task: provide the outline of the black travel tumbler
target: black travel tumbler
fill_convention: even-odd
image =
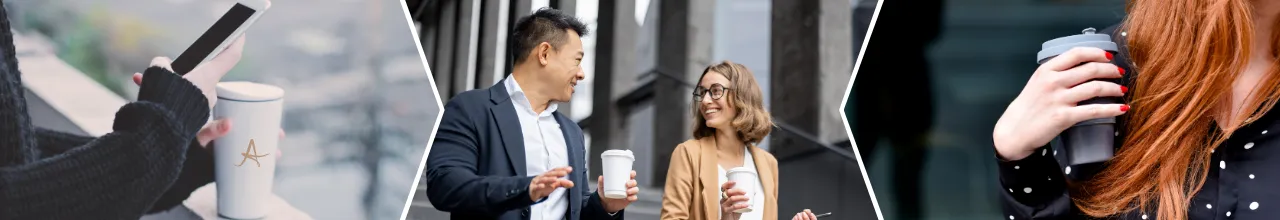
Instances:
[[[1077,165],[1103,162],[1111,158],[1114,153],[1115,129],[1116,117],[1107,117],[1082,121],[1065,130],[1059,137],[1062,142],[1062,146],[1068,165]],[[1047,41],[1042,44],[1042,48],[1037,55],[1037,62],[1041,64],[1075,47],[1092,47],[1102,49],[1116,55],[1118,48],[1109,35],[1096,33],[1094,28],[1086,28],[1082,34],[1062,37]],[[1121,103],[1121,99],[1114,97],[1096,97],[1078,103],[1077,105]],[[1102,81],[1119,82],[1112,79],[1093,79]]]

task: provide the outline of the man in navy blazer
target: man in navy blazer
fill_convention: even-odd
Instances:
[[[516,23],[510,39],[515,63],[511,75],[490,88],[464,92],[451,99],[446,106],[427,161],[426,181],[428,198],[437,209],[451,213],[451,219],[555,220],[604,219],[622,219],[624,208],[637,199],[638,187],[632,170],[626,198],[609,199],[581,184],[588,183],[584,140],[581,128],[573,121],[555,111],[558,103],[569,101],[576,85],[583,77],[580,65],[583,55],[581,36],[588,34],[586,26],[575,18],[553,9],[542,9]]]

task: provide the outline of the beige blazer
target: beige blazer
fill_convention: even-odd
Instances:
[[[707,137],[696,140],[689,140],[677,146],[671,156],[669,169],[667,173],[662,203],[661,220],[714,220],[719,219],[719,201],[720,197],[716,148],[714,137]],[[764,150],[754,146],[749,146],[759,176],[761,180],[765,200],[763,214],[765,220],[777,220],[777,206],[778,166],[775,157]]]

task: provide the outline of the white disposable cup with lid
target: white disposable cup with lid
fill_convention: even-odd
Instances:
[[[227,219],[255,219],[264,218],[272,207],[268,207],[267,201],[271,200],[278,144],[283,111],[283,100],[284,92],[281,88],[270,85],[242,81],[240,82],[222,82],[217,84],[216,88],[218,99],[213,111],[214,117],[232,120],[232,127],[226,135],[215,140],[213,145],[218,216]]]
[[[605,198],[618,199],[627,198],[627,189],[626,184],[630,179],[630,173],[632,170],[635,159],[633,153],[629,150],[607,150],[601,154],[604,180],[603,181],[603,189]]]
[[[742,209],[734,210],[735,213],[744,213],[753,211],[751,207],[755,201],[750,200],[755,194],[756,184],[759,184],[757,173],[749,168],[743,167],[736,167],[738,168],[733,168],[727,171],[728,180],[735,183],[734,188],[744,191],[745,195],[748,199],[745,203],[747,207]]]

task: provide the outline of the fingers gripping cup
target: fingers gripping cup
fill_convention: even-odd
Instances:
[[[753,198],[756,192],[753,192],[759,182],[758,177],[756,172],[746,167],[736,167],[738,168],[733,168],[727,171],[727,174],[729,181],[735,182],[734,189],[744,190],[746,198]],[[749,199],[745,202],[748,206],[742,209],[734,210],[735,213],[745,213],[753,211],[751,207],[755,201]]]
[[[1096,163],[1105,161],[1111,158],[1114,153],[1115,123],[1116,117],[1108,117],[1088,120],[1076,124],[1064,131],[1060,136],[1069,165],[1076,165]],[[1112,41],[1109,35],[1095,33],[1095,29],[1089,28],[1084,30],[1082,34],[1057,38],[1043,43],[1042,48],[1037,55],[1037,62],[1041,64],[1075,47],[1092,47],[1101,49],[1113,54],[1118,51],[1117,44]],[[1122,103],[1121,99],[1113,97],[1096,97],[1078,103],[1078,105],[1097,104],[1105,104]],[[1102,80],[1118,83],[1116,80]]]
[[[214,109],[214,117],[231,119],[234,125],[226,135],[214,141],[215,179],[217,190],[217,207],[219,216],[228,219],[259,219],[265,217],[270,209],[266,202],[272,199],[272,189],[276,159],[275,153],[277,148],[282,117],[284,92],[279,87],[249,82],[222,82],[217,84],[218,101]]]
[[[608,150],[601,153],[604,179],[603,186],[604,194],[605,198],[618,199],[627,198],[627,189],[626,184],[630,179],[630,174],[633,168],[634,156],[632,152],[628,150]]]

